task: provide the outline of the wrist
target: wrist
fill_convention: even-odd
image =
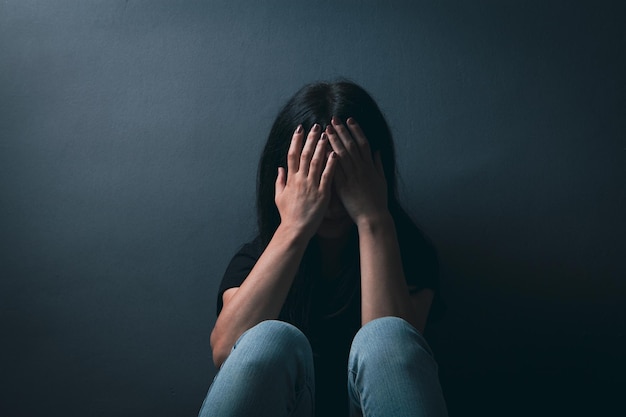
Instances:
[[[312,237],[306,230],[306,229],[292,225],[284,223],[280,223],[274,234],[274,238],[278,238],[282,241],[288,242],[290,246],[302,247],[306,247]]]
[[[379,212],[368,215],[364,215],[354,220],[359,232],[373,231],[377,231],[382,229],[386,229],[390,227],[394,227],[394,222],[393,218],[388,210]]]

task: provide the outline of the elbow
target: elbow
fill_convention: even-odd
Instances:
[[[226,359],[227,355],[222,352],[215,349],[213,349],[212,353],[213,363],[215,367],[215,368],[219,370]]]
[[[211,335],[210,343],[211,343],[212,354],[212,358],[214,365],[216,369],[220,369],[222,365],[228,356],[230,350],[223,341],[223,339],[218,336],[214,330]]]

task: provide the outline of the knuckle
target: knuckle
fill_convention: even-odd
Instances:
[[[322,161],[319,157],[314,157],[311,161],[310,167],[319,167],[321,165]]]
[[[302,175],[294,175],[292,179],[293,183],[296,187],[300,187],[304,183],[304,179]]]

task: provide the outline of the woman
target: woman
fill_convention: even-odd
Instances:
[[[438,311],[437,278],[438,267],[435,251],[399,204],[396,194],[394,147],[388,125],[373,99],[358,84],[344,82],[308,84],[295,94],[280,112],[272,128],[260,161],[257,186],[258,238],[239,249],[226,270],[218,293],[217,320],[211,336],[214,363],[219,369],[200,412],[200,416],[443,416],[447,414],[432,354],[422,334],[432,311]]]

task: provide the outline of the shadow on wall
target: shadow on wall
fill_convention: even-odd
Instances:
[[[626,366],[622,350],[625,340],[624,325],[626,321],[623,294],[598,284],[599,280],[574,268],[551,262],[526,262],[487,255],[472,247],[461,247],[443,244],[439,247],[443,264],[442,292],[447,304],[446,317],[426,330],[426,334],[440,367],[440,377],[451,415],[610,415],[624,407],[620,400]]]

